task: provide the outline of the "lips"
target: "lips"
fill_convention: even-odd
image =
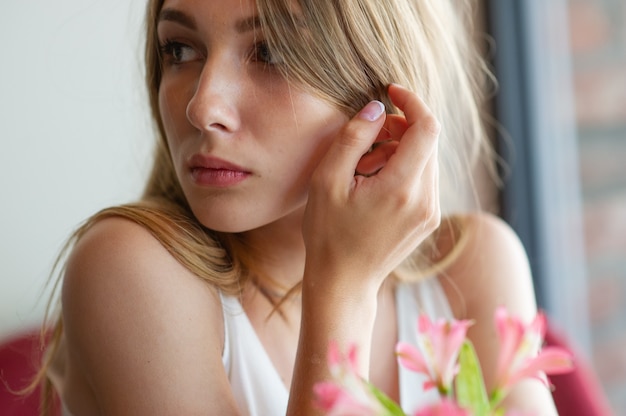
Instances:
[[[195,183],[202,186],[217,187],[223,188],[236,185],[247,179],[252,173],[245,168],[224,160],[210,156],[197,154],[192,157],[189,163],[191,175]]]

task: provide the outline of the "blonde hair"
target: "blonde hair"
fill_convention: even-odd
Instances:
[[[443,126],[440,139],[441,177],[442,195],[442,211],[452,213],[457,205],[451,196],[458,194],[459,178],[471,177],[471,167],[480,153],[488,147],[480,109],[488,73],[474,46],[471,0],[359,0],[329,1],[307,0],[256,0],[261,29],[269,48],[278,59],[283,75],[291,82],[330,102],[351,117],[371,99],[383,100],[389,112],[397,112],[387,95],[386,88],[391,83],[401,84],[418,93],[431,109]],[[157,136],[153,165],[142,199],[137,203],[103,210],[86,221],[71,238],[67,247],[76,242],[91,226],[102,218],[114,216],[127,218],[144,226],[186,267],[200,278],[227,293],[237,294],[250,276],[255,256],[240,236],[214,232],[205,228],[194,218],[175,173],[167,143],[158,105],[158,93],[162,75],[160,50],[156,27],[164,0],[150,0],[147,7],[145,56],[147,89]],[[59,315],[47,357],[35,382],[46,381],[46,373],[62,335],[62,322]],[[436,235],[411,260],[423,272],[410,274],[417,276],[438,265],[429,263]],[[51,384],[45,383],[44,394],[50,397]],[[452,229],[458,231],[459,225],[451,218]]]

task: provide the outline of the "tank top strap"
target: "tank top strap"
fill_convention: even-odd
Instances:
[[[447,298],[439,282],[436,277],[430,277],[416,282],[400,283],[396,290],[396,301],[398,328],[398,341],[402,341],[417,347],[423,353],[425,348],[420,342],[417,329],[418,316],[425,314],[432,319],[442,318],[449,319],[453,317]],[[399,380],[400,404],[404,411],[411,415],[419,407],[438,402],[440,399],[436,389],[425,390],[423,386],[427,379],[425,375],[410,371],[399,365]]]
[[[287,406],[289,393],[279,376],[247,316],[239,300],[235,297],[220,294],[224,319],[224,350],[222,354],[222,359],[231,387],[235,399],[243,416],[260,416],[285,414]]]

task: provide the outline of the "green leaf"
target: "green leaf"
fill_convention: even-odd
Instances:
[[[368,383],[370,390],[388,413],[384,416],[406,416],[406,415],[399,405],[396,403],[381,391],[372,384]]]
[[[460,370],[455,379],[455,386],[457,402],[463,408],[470,409],[473,415],[478,416],[488,415],[490,410],[490,405],[481,371],[480,365],[473,346],[470,341],[466,340],[462,346],[459,355],[459,360]]]
[[[490,398],[490,406],[495,409],[499,406],[502,401],[506,396],[506,392],[500,389],[496,389],[492,394]]]
[[[501,408],[499,408],[492,412],[492,415],[495,416],[504,416],[505,414],[505,409]]]

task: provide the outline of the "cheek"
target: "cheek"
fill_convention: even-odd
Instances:
[[[186,110],[189,99],[184,92],[186,90],[177,86],[170,82],[164,81],[161,85],[158,96],[159,111],[165,130],[168,139],[175,137],[177,132],[181,133],[187,123]]]
[[[309,138],[302,140],[310,142],[306,145],[313,151],[313,158],[319,161],[324,156],[340,130],[348,120],[346,116],[338,110],[329,106],[325,103],[316,103],[317,105],[304,106],[301,113],[300,120],[304,121],[299,127],[303,137]]]
[[[184,95],[174,86],[163,83],[159,91],[158,98],[159,112],[164,130],[165,138],[176,175],[180,178],[183,166],[183,158],[184,143],[183,139],[188,133],[190,125],[187,121],[186,114],[186,101]]]
[[[320,112],[318,107],[307,113],[303,113],[299,119],[306,122],[299,123],[298,128],[298,138],[294,144],[296,148],[295,153],[299,152],[301,159],[295,162],[304,168],[303,174],[307,181],[312,173],[326,153],[340,130],[348,120],[347,117],[340,113],[336,110]],[[318,116],[312,117],[313,113]]]

